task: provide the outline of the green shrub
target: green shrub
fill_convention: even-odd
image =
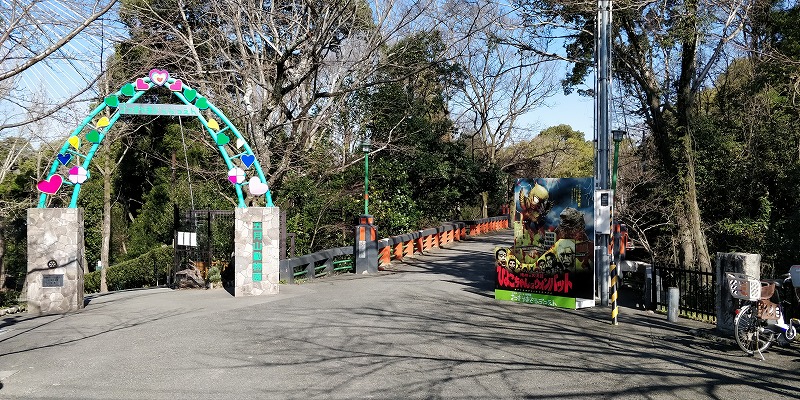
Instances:
[[[136,258],[119,263],[108,268],[106,277],[108,290],[120,290],[156,286],[156,277],[154,273],[154,265],[156,266],[159,283],[166,282],[166,277],[170,273],[174,259],[174,248],[166,246],[162,246],[154,249]],[[95,293],[100,291],[100,270],[84,275],[84,289],[86,293]]]
[[[207,280],[211,283],[220,283],[222,280],[220,269],[216,266],[212,266],[209,270]]]
[[[21,292],[14,290],[6,290],[4,291],[0,291],[0,307],[10,307],[15,306],[19,304],[18,300]]]

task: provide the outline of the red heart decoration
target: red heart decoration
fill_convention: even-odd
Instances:
[[[63,178],[59,175],[52,175],[49,179],[41,181],[37,184],[37,189],[42,192],[48,194],[55,194],[61,187],[63,182]]]

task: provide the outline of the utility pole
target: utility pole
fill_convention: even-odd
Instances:
[[[609,190],[609,148],[611,124],[610,96],[611,90],[611,18],[612,0],[598,0],[596,43],[596,94],[595,143],[596,148],[595,167],[595,190]],[[608,247],[610,236],[610,226],[597,226],[598,219],[594,218],[596,222],[595,229],[595,260],[597,281],[600,289],[600,302],[602,306],[609,306],[609,260]],[[595,204],[596,210],[599,205]]]

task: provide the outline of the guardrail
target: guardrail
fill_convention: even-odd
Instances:
[[[431,228],[378,240],[379,267],[383,267],[394,261],[399,261],[454,242],[459,241],[471,236],[475,236],[502,229],[506,229],[510,226],[508,216],[500,216],[477,220],[448,222],[436,228]],[[348,272],[353,270],[353,245],[319,251],[306,255],[280,261],[280,282],[285,283],[294,283],[298,280],[311,280],[337,272]]]

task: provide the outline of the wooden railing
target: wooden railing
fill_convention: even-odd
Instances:
[[[379,240],[377,244],[379,257],[379,267],[384,267],[394,261],[401,261],[405,258],[409,258],[466,238],[508,228],[509,220],[507,216],[499,216],[478,220],[449,222],[435,228],[431,228]],[[280,279],[282,283],[294,283],[297,279],[312,280],[336,272],[347,272],[353,270],[352,256],[353,252],[353,246],[347,246],[324,250],[295,258],[280,260]]]

